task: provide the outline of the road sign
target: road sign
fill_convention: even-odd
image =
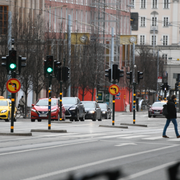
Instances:
[[[18,79],[12,78],[8,80],[6,84],[6,87],[9,92],[14,93],[18,92],[20,90],[21,86],[21,84]]]
[[[119,92],[119,87],[116,85],[114,84],[110,86],[109,89],[109,93],[112,95],[117,95]]]

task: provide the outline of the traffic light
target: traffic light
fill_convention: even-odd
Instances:
[[[16,65],[17,67],[16,62],[16,50],[10,50],[9,53],[9,64],[8,62],[9,66],[8,68],[10,69],[8,70],[16,70]]]
[[[178,91],[179,89],[179,85],[178,87],[179,83],[177,81],[175,84],[175,91]]]
[[[105,77],[108,77],[110,83],[111,81],[111,69],[109,68],[110,69],[106,69],[105,72]]]
[[[142,75],[143,77],[143,72],[139,72],[138,70],[137,75],[137,80],[139,85],[140,79],[143,79]]]
[[[54,61],[53,60],[53,56],[47,56],[46,63],[46,71],[48,74],[52,74],[53,72],[53,67]]]
[[[128,72],[126,72],[127,77],[126,75],[127,79],[130,79],[130,84],[132,84],[132,71]]]
[[[1,59],[2,63],[1,64],[3,68],[4,66],[7,70],[8,73],[9,71],[9,56],[2,56]]]
[[[59,71],[61,67],[61,62],[54,60],[54,75],[57,79],[59,72]]]
[[[69,73],[70,68],[69,68],[65,66],[63,67],[62,68],[62,76],[63,82],[66,82],[69,78],[70,71]]]
[[[161,87],[162,90],[166,89],[165,88],[164,84],[162,84]]]
[[[18,59],[18,66],[19,76],[21,72],[21,68],[26,67],[26,57],[19,56]]]
[[[119,78],[122,77],[123,77],[123,75],[124,71],[119,69],[117,64],[113,64],[113,78],[112,78],[115,82],[117,80],[119,83]]]

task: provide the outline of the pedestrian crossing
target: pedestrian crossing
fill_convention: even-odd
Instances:
[[[129,140],[143,140],[154,141],[163,139],[161,133],[157,134],[158,133],[151,134],[153,133],[145,134],[147,133],[142,134],[128,133],[119,134],[115,133],[105,133],[101,132],[103,133],[88,133],[90,134],[75,133],[57,134],[50,134],[42,135],[41,137],[57,137],[61,139],[75,139],[80,138],[78,139],[90,138],[102,140],[116,139]],[[167,138],[164,140],[169,141],[179,141],[180,143],[180,139],[176,138],[175,134],[174,136],[172,131],[172,136],[168,136],[171,138]],[[39,137],[40,138],[40,135]]]

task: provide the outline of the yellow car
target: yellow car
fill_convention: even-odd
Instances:
[[[11,100],[9,99],[0,99],[0,120],[2,119],[6,121],[7,122],[11,120]],[[16,121],[17,108],[15,106],[14,115],[14,121]]]

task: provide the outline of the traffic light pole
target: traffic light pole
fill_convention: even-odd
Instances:
[[[15,103],[15,94],[17,93],[11,93],[11,104],[12,102],[11,109],[11,125],[10,132],[14,132],[14,117]],[[12,78],[15,78],[16,76],[15,72],[11,71],[11,74]]]
[[[112,100],[113,104],[113,112],[112,121],[112,125],[116,124],[115,123],[115,95],[113,95],[113,102]]]
[[[62,85],[63,83],[61,79],[60,84],[60,122],[62,119]]]
[[[136,83],[133,83],[133,124],[135,124],[135,112],[136,98],[136,92],[135,87],[136,89]]]
[[[50,131],[51,127],[51,91],[52,87],[51,89],[52,80],[52,76],[53,75],[49,74],[49,87],[48,94],[49,92],[48,106],[48,128]]]

